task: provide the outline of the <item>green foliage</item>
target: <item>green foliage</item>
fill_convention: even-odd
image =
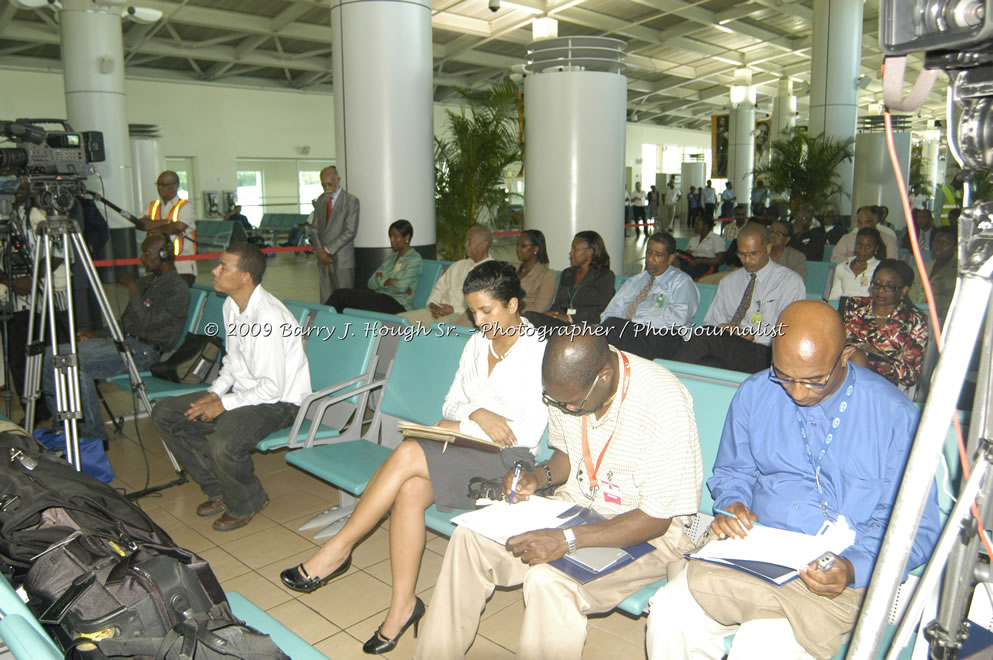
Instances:
[[[928,179],[925,173],[925,165],[923,157],[923,144],[917,144],[912,147],[911,154],[909,178],[909,184],[911,188],[915,188],[927,194],[932,194],[933,182]]]
[[[454,260],[462,258],[465,233],[472,224],[488,224],[500,206],[506,203],[502,182],[506,168],[521,159],[521,145],[517,109],[517,87],[509,80],[484,91],[459,90],[465,103],[458,113],[448,110],[449,136],[435,139],[435,175],[437,246],[440,258]]]
[[[765,179],[774,197],[787,199],[794,210],[802,204],[811,203],[817,213],[829,204],[832,198],[843,193],[837,168],[842,163],[854,159],[854,139],[840,140],[824,135],[812,137],[802,129],[792,128],[783,139],[774,141],[771,145],[771,156],[769,164],[758,167],[754,172],[755,176]]]
[[[970,182],[971,199],[973,202],[982,201],[993,201],[993,177],[990,170],[980,170],[974,172]]]

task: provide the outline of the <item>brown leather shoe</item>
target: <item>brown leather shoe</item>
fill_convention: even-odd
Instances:
[[[222,516],[215,521],[212,526],[215,531],[231,531],[242,527],[250,523],[253,519],[257,512],[240,517],[231,516],[227,511]],[[267,496],[259,512],[269,504],[269,499]]]
[[[209,499],[198,506],[196,510],[196,515],[203,517],[208,517],[226,511],[226,506],[223,499]]]

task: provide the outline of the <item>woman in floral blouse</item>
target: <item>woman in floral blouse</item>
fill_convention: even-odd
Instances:
[[[922,312],[913,305],[908,296],[914,277],[912,269],[904,262],[894,259],[885,259],[875,268],[869,288],[871,297],[849,297],[843,311],[848,344],[859,349],[853,358],[853,362],[874,370],[895,384],[910,387],[915,385],[920,377],[924,355],[929,339],[927,322]]]

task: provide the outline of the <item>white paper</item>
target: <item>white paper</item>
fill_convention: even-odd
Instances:
[[[779,565],[794,569],[800,569],[826,552],[839,554],[847,548],[854,539],[847,534],[829,532],[817,535],[811,535],[763,526],[754,526],[744,539],[736,539],[712,540],[690,557],[705,559],[743,560],[756,561]]]
[[[567,518],[559,518],[560,514],[576,506],[570,502],[532,496],[526,501],[513,504],[504,501],[473,511],[461,514],[451,519],[455,524],[466,527],[500,544],[505,544],[509,538],[523,533],[540,529],[557,528],[566,522]]]

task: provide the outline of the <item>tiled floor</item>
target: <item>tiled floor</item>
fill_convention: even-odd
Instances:
[[[344,575],[310,595],[289,591],[279,583],[279,572],[308,558],[318,547],[310,532],[298,532],[298,527],[312,515],[338,502],[336,489],[286,464],[284,451],[255,455],[255,467],[272,501],[247,527],[227,533],[214,532],[211,518],[196,517],[195,508],[204,498],[197,485],[191,482],[142,499],[137,503],[179,543],[207,558],[226,591],[238,591],[275,617],[326,655],[337,660],[365,657],[360,647],[383,620],[391,596],[387,519],[355,551],[352,568]],[[126,424],[123,435],[112,438],[109,456],[117,475],[113,486],[130,491],[171,480],[175,475],[148,418]],[[517,645],[524,606],[520,590],[497,590],[484,611],[479,633],[468,657],[488,660],[512,657]],[[645,620],[616,613],[590,620],[585,658],[644,657]],[[272,260],[263,284],[280,298],[316,300],[316,277],[310,277],[311,257],[282,254]],[[417,591],[428,605],[448,540],[429,531]],[[634,273],[640,271],[645,238],[626,240],[626,268],[614,272]],[[131,396],[109,385],[103,388],[116,416],[131,411]],[[388,657],[410,658],[416,645],[410,631]],[[492,250],[496,258],[512,258],[514,244],[504,239]],[[211,262],[201,262],[200,282],[209,283]]]

